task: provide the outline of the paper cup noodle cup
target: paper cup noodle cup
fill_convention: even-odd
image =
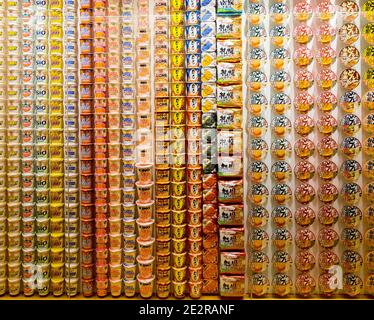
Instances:
[[[170,197],[160,197],[156,196],[155,207],[157,212],[168,212],[170,209]]]
[[[136,230],[135,227],[135,219],[123,219],[124,227],[124,234],[134,234]]]
[[[202,295],[202,281],[198,281],[200,282],[190,282],[188,283],[189,289],[189,294],[191,298],[199,299]]]
[[[109,217],[114,219],[121,218],[121,204],[119,203],[109,203]]]
[[[157,239],[156,242],[156,251],[159,253],[170,253],[171,251],[171,239],[169,238],[165,239]]]
[[[65,266],[65,276],[71,278],[77,278],[79,275],[79,264],[77,263],[66,263]]]
[[[5,278],[0,278],[0,296],[4,295],[6,293],[7,289],[7,279]]]
[[[49,248],[50,244],[50,237],[48,233],[43,233],[39,234],[36,234],[36,242],[37,248]]]
[[[36,258],[36,250],[33,248],[22,248],[22,261],[25,263],[34,263]]]
[[[172,227],[172,234],[173,238],[178,239],[182,239],[186,237],[186,224],[181,225],[177,225],[173,224]]]
[[[83,264],[81,267],[81,275],[83,280],[86,280],[94,278],[94,264]]]
[[[21,247],[9,247],[8,250],[8,262],[11,263],[20,262],[21,260]]]
[[[65,247],[68,248],[78,248],[79,246],[79,234],[77,233],[65,233]]]
[[[137,268],[136,264],[128,265],[129,264],[124,264],[124,275],[125,279],[131,280],[135,279],[136,275],[136,270]]]
[[[151,239],[154,222],[154,220],[152,219],[148,221],[145,222],[140,220],[141,219],[137,219],[136,222],[138,226],[138,230],[139,238],[143,240],[149,240]]]
[[[186,238],[180,239],[174,239],[173,237],[172,242],[172,251],[176,253],[181,253],[186,252],[187,248],[187,240]]]
[[[150,202],[146,203],[140,201],[136,201],[136,202],[138,213],[139,220],[141,220],[146,221],[152,219],[154,201],[152,199]]]
[[[139,255],[136,260],[137,260],[138,265],[139,269],[139,276],[142,278],[149,278],[152,276],[153,270],[154,257],[149,258],[151,259],[147,259],[143,260]]]
[[[19,294],[20,292],[21,282],[21,278],[16,278],[10,279],[9,277],[8,282],[8,291],[10,296],[15,296]]]
[[[66,213],[65,211],[65,216],[71,218],[79,218],[79,204],[77,203],[65,203],[65,207]],[[51,217],[62,217],[63,215],[64,206],[56,204],[55,206],[51,204]],[[90,211],[88,210],[83,210],[83,205],[82,207],[82,218],[87,218],[87,211]],[[60,208],[55,210],[60,210],[63,212],[59,213],[61,212],[55,214],[54,212],[55,208],[53,207]]]
[[[115,297],[117,297],[121,295],[122,291],[122,280],[120,279],[110,279],[110,284],[109,282],[110,287],[110,291],[112,296]]]
[[[157,225],[170,225],[171,221],[171,211],[166,211],[164,212],[155,212],[156,220]]]
[[[6,223],[7,225],[6,220],[5,216],[4,218],[3,218],[4,217],[0,218],[0,232],[2,233],[6,231]]]
[[[122,260],[122,250],[120,247],[119,249],[109,248],[109,255],[110,263],[115,264],[113,265],[121,264]]]
[[[161,225],[157,224],[156,229],[156,233],[157,239],[170,239],[171,233],[171,231],[170,224],[166,225]]]
[[[19,262],[15,263],[8,263],[8,277],[11,278],[20,278],[21,276],[21,263]]]
[[[136,182],[136,186],[138,195],[139,202],[148,203],[152,200],[153,188],[153,183],[143,184],[139,182]]]
[[[0,262],[0,278],[4,278],[6,276],[7,272],[7,264],[4,262]]]
[[[173,210],[172,213],[173,224],[180,225],[185,224],[187,219],[187,210],[183,210],[179,211]]]
[[[64,277],[64,263],[52,263],[51,266],[50,272],[50,276],[53,278],[59,278]]]
[[[65,232],[70,233],[79,233],[79,219],[75,218],[68,218],[70,219],[65,219]],[[52,218],[51,220],[51,226],[52,224]]]
[[[124,291],[126,296],[129,297],[134,297],[136,293],[136,287],[137,281],[134,279],[124,279],[123,284],[124,282]]]
[[[190,253],[188,254],[189,260],[189,266],[193,268],[199,267],[202,266],[203,262],[203,254],[201,253],[194,254]]]
[[[182,282],[186,280],[187,278],[187,266],[180,268],[173,267],[172,270],[173,280],[177,282]]]
[[[168,266],[163,267],[157,266],[156,274],[159,281],[169,281],[171,278],[171,268],[172,267]]]
[[[202,280],[203,278],[203,272],[202,267],[195,268],[189,267],[188,270],[189,277],[189,281],[194,282],[198,282]]]
[[[174,282],[173,280],[173,288],[174,296],[177,298],[184,298],[185,294],[187,288],[186,287],[187,282],[186,281],[180,282]]]
[[[156,239],[152,238],[149,240],[143,240],[139,238],[137,238],[138,249],[139,255],[142,259],[150,259],[152,255],[153,251],[154,244],[155,240]]]
[[[88,249],[88,250],[93,248],[94,246],[94,239],[95,235],[93,234],[87,234],[89,235],[82,234],[82,243],[81,245],[82,249]]]
[[[22,278],[27,279],[34,279],[34,278],[36,274],[36,265],[32,263],[23,263],[22,266]]]
[[[51,233],[50,241],[52,249],[53,248],[62,248],[64,244],[64,234],[62,233]]]
[[[106,248],[96,248],[95,250],[96,254],[96,258],[99,259],[105,260],[107,259],[109,254],[109,250]]]
[[[23,287],[23,294],[26,296],[31,296],[35,293],[36,285],[36,284],[34,279],[22,279]]]
[[[153,165],[151,164],[136,164],[136,168],[138,177],[140,183],[147,184],[151,183],[152,181],[152,171]]]
[[[122,220],[119,218],[109,218],[109,232],[112,233],[119,233],[121,232],[121,228]]]
[[[2,263],[6,262],[7,258],[6,260],[7,249],[4,247],[0,247],[0,263]]]
[[[49,294],[49,289],[50,279],[40,279],[38,278],[37,280],[36,287],[40,296],[45,296]]]
[[[5,232],[1,232],[0,235],[0,247],[5,247],[7,242],[7,234]]]
[[[37,278],[41,278],[45,279],[49,278],[50,274],[50,264],[48,263],[41,263],[37,265],[36,266],[36,276]]]
[[[94,286],[95,280],[93,279],[89,279],[85,280],[82,280],[82,293],[84,297],[89,297],[93,295],[94,293]]]
[[[51,253],[51,263],[63,263],[64,261],[64,248],[60,248],[56,247],[57,248],[52,247],[51,250],[50,255]],[[27,249],[30,250],[32,249]]]
[[[11,217],[13,218],[8,218],[8,232],[11,233],[16,232],[20,232],[21,230],[21,218],[19,217]]]
[[[143,298],[149,298],[153,295],[154,279],[156,277],[152,276],[149,278],[148,279],[142,278],[140,274],[138,274],[137,279],[138,280],[140,296]]]
[[[122,240],[122,234],[120,233],[113,233],[109,234],[109,239],[110,247],[114,249],[119,249],[121,248]]]
[[[50,259],[50,249],[42,248],[38,248],[37,251],[37,263],[40,264],[45,263],[49,263]]]
[[[50,286],[51,284],[51,290],[54,296],[59,296],[63,295],[64,291],[64,279],[62,278],[52,278],[51,281]]]
[[[50,219],[46,218],[39,218],[37,219],[36,220],[36,232],[39,233],[48,233],[49,231],[49,229]]]
[[[162,280],[158,281],[157,280],[156,287],[157,296],[162,299],[168,298],[170,294],[170,281],[160,281]]]
[[[198,238],[196,239],[188,239],[189,249],[190,253],[198,253],[202,252],[202,248],[203,244],[202,238]]]
[[[124,249],[135,249],[136,243],[136,234],[124,234]]]
[[[121,279],[122,275],[122,265],[120,264],[110,264],[109,266],[109,270],[110,278],[113,279]]]
[[[62,218],[51,218],[50,221],[50,229],[52,233],[63,233],[64,231],[64,219]],[[66,232],[69,232],[69,230],[66,230]],[[67,221],[65,224],[66,225]]]
[[[109,190],[109,201],[113,203],[119,203],[121,202],[122,190],[118,188],[116,189],[112,188],[110,189]]]
[[[8,232],[8,247],[18,247],[20,246],[22,242],[21,241],[21,233],[19,232],[11,232],[13,233]]]
[[[78,294],[78,289],[79,285],[78,278],[65,278],[65,280],[66,294],[69,296],[74,296]]]
[[[96,274],[107,274],[109,270],[109,268],[108,264],[96,264]]]
[[[136,255],[137,251],[134,249],[132,250],[124,250],[124,260],[125,264],[135,264],[136,260]]]
[[[129,203],[124,203],[122,206],[123,215],[124,219],[134,219],[136,210],[136,208],[135,204]]]
[[[22,209],[26,204],[22,204],[22,206],[21,207],[21,203],[17,202],[18,203],[9,203],[9,201],[7,205],[8,213],[8,217],[17,217],[21,215]],[[25,218],[30,217],[33,215],[28,215],[26,216],[23,214],[22,214]],[[29,206],[33,207],[35,205],[33,204],[27,204],[28,207]],[[24,209],[23,210],[24,212]],[[32,212],[33,214],[33,211]]]
[[[186,266],[187,262],[187,253],[185,252],[183,253],[172,253],[172,255],[173,265],[178,268],[182,268],[182,267]]]
[[[79,261],[79,248],[65,248],[65,262],[68,263],[78,263]],[[51,251],[53,249],[52,247]]]

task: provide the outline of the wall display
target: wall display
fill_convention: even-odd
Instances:
[[[0,1],[0,299],[32,297],[149,299],[220,298],[252,299],[267,298],[369,298],[374,296],[374,221],[373,148],[374,118],[373,45],[374,2],[370,0],[94,0],[8,1]]]

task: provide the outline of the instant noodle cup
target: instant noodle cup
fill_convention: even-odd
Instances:
[[[50,262],[50,249],[48,248],[37,248],[37,264],[45,264]]]
[[[151,183],[152,181],[152,171],[153,165],[151,164],[140,164],[140,163],[135,165],[136,167],[138,178],[140,183],[147,184]]]
[[[202,281],[196,282],[192,282],[190,280],[188,284],[189,288],[189,293],[191,298],[197,299],[201,298],[202,294]]]
[[[187,266],[180,268],[172,267],[173,280],[177,282],[182,282],[186,280],[187,278]]]
[[[109,282],[111,295],[114,297],[117,297],[121,295],[122,291],[122,280],[120,279],[110,279]]]
[[[21,278],[11,278],[13,279],[8,278],[8,291],[10,296],[15,296],[19,294],[20,292],[21,282]]]
[[[155,277],[153,276],[150,277],[146,279],[142,278],[140,274],[137,275],[137,280],[139,284],[139,288],[140,296],[143,298],[150,298],[153,294],[154,281]]]
[[[80,279],[76,278],[65,278],[65,282],[66,294],[69,296],[74,296],[78,294],[79,283],[78,280]]]
[[[174,297],[180,299],[185,297],[186,287],[187,282],[185,281],[181,282],[177,282],[173,281],[172,283],[173,287]]]
[[[77,233],[65,233],[65,247],[68,248],[78,248],[79,246],[79,234]]]
[[[62,218],[51,218],[50,221],[50,228],[52,233],[63,233],[64,231],[64,219]],[[49,219],[45,218],[39,218],[37,220],[40,225],[40,227],[42,227],[42,223],[49,222]],[[68,230],[65,231],[69,232]]]
[[[109,268],[107,263],[100,263],[96,262],[95,266],[96,270],[96,274],[98,275],[102,274],[103,275],[108,273],[108,268]]]
[[[13,263],[22,261],[21,260],[21,247],[8,247],[8,263]]]
[[[135,189],[133,188],[124,188],[123,191],[123,202],[134,203],[135,201]]]
[[[139,219],[137,219],[136,222],[138,226],[138,230],[139,238],[143,240],[150,240],[152,235],[152,231],[154,223],[154,221],[153,219],[149,219],[151,220],[145,222]]]
[[[186,237],[187,232],[186,224],[179,225],[173,224],[172,225],[172,237],[175,239],[182,239]]]
[[[4,276],[3,278],[0,278],[0,296],[5,294],[7,290],[7,280]]]
[[[124,264],[124,273],[125,279],[130,280],[131,280],[135,279],[136,273],[136,264],[130,264],[132,265]]]
[[[22,281],[23,285],[23,294],[26,296],[31,296],[35,293],[35,289],[36,285],[35,284],[35,280],[33,279],[24,279],[23,277]]]
[[[150,259],[152,256],[155,239],[153,238],[152,238],[149,240],[143,240],[139,238],[137,238],[138,249],[139,253],[139,257],[143,259]]]
[[[21,277],[21,264],[20,262],[17,262],[13,263],[8,263],[8,277],[11,278],[17,278]]]
[[[170,209],[169,211],[161,212],[156,212],[155,217],[156,215],[156,221],[157,225],[169,225],[171,222],[171,214]]]
[[[124,227],[124,234],[135,234],[135,219],[123,219]]]
[[[163,182],[165,183],[170,181],[170,172],[169,168],[156,168],[155,173],[157,183],[158,182]]]
[[[126,264],[130,265],[135,264],[136,258],[136,253],[137,253],[136,249],[132,249],[130,250],[124,250],[124,260],[125,264]]]
[[[196,268],[202,266],[203,262],[203,256],[202,252],[194,254],[193,253],[189,253],[188,255],[189,257],[189,266],[192,267]]]
[[[156,235],[157,239],[170,239],[171,233],[171,231],[170,224],[161,225],[157,224],[156,227]]]
[[[8,218],[8,231],[9,233],[20,232],[21,230],[21,218],[19,217],[10,217],[12,218]]]
[[[164,197],[156,196],[155,207],[157,212],[162,212],[169,211],[170,209],[170,197]]]
[[[81,247],[84,249],[92,249],[94,245],[94,234],[86,234],[88,235],[83,234],[82,237],[82,242]]]
[[[5,247],[6,245],[6,238],[7,240],[6,234],[5,232],[1,232],[0,235],[0,247]],[[19,241],[18,245],[22,244],[21,243],[21,241]]]
[[[190,282],[198,282],[202,280],[203,278],[203,269],[202,267],[192,268],[194,267],[189,267],[188,270],[188,278]]]
[[[62,278],[52,278],[51,281],[50,286],[51,284],[51,290],[54,296],[60,296],[64,294],[64,279]]]
[[[187,240],[186,238],[180,239],[174,239],[173,237],[172,242],[172,251],[176,253],[182,253],[186,251],[187,249]]]
[[[96,257],[97,259],[106,260],[108,256],[108,249],[106,248],[97,248],[95,249],[96,255]]]
[[[173,224],[180,225],[185,224],[187,219],[186,220],[187,214],[187,210],[183,210],[179,211],[177,210],[173,210],[172,212],[172,216]]]
[[[77,263],[66,263],[65,266],[65,276],[71,278],[77,278],[79,274],[79,264]]]
[[[2,263],[6,262],[6,255],[7,251],[6,247],[0,247],[0,263]]]
[[[50,276],[53,278],[60,278],[64,276],[64,263],[51,263]]]
[[[109,248],[109,259],[110,263],[117,265],[117,264],[121,264],[122,260],[122,249],[120,248],[116,249],[112,248]]]
[[[119,203],[109,203],[109,217],[114,219],[122,217],[121,216],[121,204]],[[125,214],[125,209],[124,212]],[[125,204],[124,205],[125,207]]]
[[[112,264],[112,262],[109,266],[109,270],[110,278],[113,279],[121,279],[122,275],[122,264]]]
[[[120,188],[110,188],[109,191],[109,201],[112,203],[116,203],[121,202],[121,196],[122,192]]]
[[[0,262],[0,278],[2,278],[6,276],[7,272],[7,264],[4,262]]]
[[[149,221],[152,218],[153,208],[154,201],[152,200],[147,203],[139,202],[141,201],[136,201],[137,208],[138,212],[139,220],[145,221]]]
[[[124,249],[130,250],[135,249],[136,241],[136,234],[124,234]]]
[[[62,248],[51,248],[51,263],[63,263],[64,261],[64,248],[60,247]],[[24,254],[24,262],[25,260],[25,252]],[[32,249],[26,249],[29,250],[34,250]],[[30,261],[28,262],[32,262],[34,261]]]
[[[153,182],[148,184],[142,184],[138,182],[136,182],[136,184],[138,195],[139,200],[137,201],[141,202],[146,203],[151,201],[152,200]]]
[[[30,279],[30,278],[34,279],[36,272],[36,268],[35,264],[31,263],[22,263],[22,277],[25,279]]]
[[[45,296],[49,294],[49,289],[50,279],[43,279],[37,278],[37,280],[36,287],[40,296]]]
[[[173,263],[174,267],[181,268],[185,266],[187,262],[187,253],[185,252],[183,253],[172,253],[172,255]]]
[[[134,279],[125,279],[123,280],[124,284],[124,290],[126,297],[131,297],[135,296],[136,292],[136,285],[137,281]]]
[[[193,225],[189,224],[188,227],[188,234],[190,239],[197,239],[201,238],[202,234],[202,226],[201,224]]]
[[[65,248],[65,262],[68,263],[78,263],[79,261],[79,248]]]
[[[51,233],[51,239],[50,237],[51,247],[54,248],[62,248],[64,243],[64,235],[61,231],[61,233]]]
[[[156,258],[152,257],[148,259],[142,259],[141,255],[136,258],[136,260],[138,264],[139,272],[138,276],[139,276],[146,279],[152,277],[153,269],[153,264],[155,259]]]
[[[77,203],[75,209],[73,206],[76,204],[66,204],[65,208],[64,209],[64,204],[60,203],[53,203],[55,204],[50,204],[50,215],[52,219],[55,218],[63,218],[64,214],[64,210],[66,207],[66,216],[71,217],[73,218],[78,216],[77,211],[78,207]],[[38,216],[41,217],[43,216]]]
[[[119,218],[109,218],[109,232],[112,233],[119,233],[121,232],[121,228],[122,220]]]
[[[81,275],[83,280],[88,280],[93,278],[94,276],[94,264],[83,264],[81,269],[82,275]]]
[[[157,248],[156,252],[163,253],[168,253],[168,255],[171,251],[171,239],[169,238],[165,238],[167,239],[157,239],[156,242],[156,248]]]
[[[159,280],[156,285],[157,287],[157,296],[162,299],[167,298],[170,296],[170,280],[168,281],[163,281]]]
[[[82,251],[82,263],[85,264],[89,264],[93,263],[94,259],[94,249],[86,249],[82,248],[81,253]]]

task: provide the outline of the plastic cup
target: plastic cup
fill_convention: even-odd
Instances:
[[[140,296],[143,298],[148,298],[152,297],[153,293],[154,281],[155,277],[153,276],[152,276],[147,279],[142,278],[140,275],[141,274],[138,274],[137,279],[139,284],[139,288]]]
[[[139,238],[137,238],[137,240],[139,255],[144,260],[149,259],[152,257],[153,249],[155,240],[156,239],[152,238],[149,240],[143,240]]]
[[[138,226],[138,230],[139,238],[143,240],[150,240],[152,235],[152,231],[154,222],[154,220],[152,219],[146,222],[143,221],[139,219],[136,220]]]
[[[143,184],[148,184],[152,182],[152,169],[153,165],[151,164],[136,164],[136,166],[139,182]]]
[[[143,260],[139,255],[136,260],[137,260],[138,265],[139,269],[139,276],[142,278],[146,279],[151,277],[152,276],[153,268],[154,257],[152,257],[149,259]]]
[[[137,208],[138,212],[139,220],[146,221],[151,219],[152,217],[154,201],[152,199],[150,202],[146,203],[144,203],[140,201],[136,201]]]
[[[147,203],[151,201],[152,199],[152,191],[153,183],[143,184],[139,182],[136,182],[136,187],[137,189],[139,202]]]

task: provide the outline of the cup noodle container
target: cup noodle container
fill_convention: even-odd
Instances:
[[[151,259],[152,257],[155,240],[156,239],[152,238],[149,240],[142,240],[141,238],[137,238],[139,256],[137,256],[143,260]]]
[[[151,202],[153,193],[153,182],[145,184],[143,184],[138,181],[137,183],[136,181],[136,185],[138,196],[139,202],[146,203],[147,203]]]
[[[138,230],[139,238],[143,240],[150,240],[152,236],[154,221],[155,220],[151,219],[150,220],[145,222],[139,219],[136,220],[136,221],[138,228]]]
[[[146,184],[148,184],[152,182],[152,173],[153,165],[151,164],[144,164],[139,163],[135,165],[137,166],[136,167],[139,183]]]
[[[137,279],[139,286],[139,292],[141,297],[144,298],[148,298],[152,297],[153,293],[154,283],[155,276],[151,276],[150,278],[146,279],[142,278],[138,273]]]
[[[150,201],[145,203],[138,200],[136,202],[139,220],[146,221],[148,221],[152,219],[153,212],[153,208],[154,202],[153,200]]]

